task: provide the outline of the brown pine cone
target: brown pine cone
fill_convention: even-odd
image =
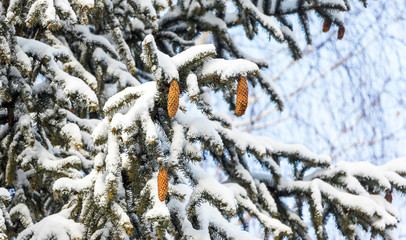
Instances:
[[[329,31],[332,24],[332,21],[329,19],[325,19],[323,25],[323,32],[327,32]]]
[[[344,26],[340,26],[339,29],[338,34],[338,38],[339,40],[343,39],[344,33],[345,33],[345,29]]]
[[[238,116],[243,116],[247,108],[248,102],[248,86],[245,77],[241,76],[238,82],[237,89],[236,108],[236,115]]]
[[[157,179],[158,195],[159,199],[161,202],[164,201],[167,195],[168,189],[168,176],[167,172],[164,167],[161,167],[159,171]]]
[[[167,105],[168,115],[172,118],[176,115],[179,105],[179,98],[180,92],[178,83],[176,80],[172,80],[172,81],[170,84],[168,98]]]
[[[391,191],[387,191],[385,197],[386,200],[390,203],[392,203],[392,196]]]

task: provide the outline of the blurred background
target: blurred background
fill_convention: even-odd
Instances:
[[[245,37],[244,31],[240,28],[230,29],[233,39],[238,39],[239,47],[249,55],[269,60],[268,76],[275,81],[281,92],[285,105],[284,109],[281,113],[260,88],[250,88],[250,96],[248,108],[244,117],[238,118],[234,117],[235,126],[242,130],[250,132],[255,135],[265,135],[279,142],[302,144],[317,154],[329,154],[334,162],[345,161],[366,161],[379,165],[397,157],[406,157],[406,66],[406,0],[380,1],[369,0],[366,10],[358,0],[352,0],[352,11],[344,14],[345,34],[342,40],[337,39],[338,27],[333,25],[327,33],[322,32],[323,20],[314,14],[310,16],[311,21],[310,26],[313,39],[312,45],[307,46],[304,34],[294,16],[290,19],[294,24],[294,30],[304,52],[303,58],[297,61],[293,60],[287,47],[269,39],[268,35],[263,31],[251,41]],[[399,239],[406,239],[406,197],[393,193],[394,204],[399,210],[401,220],[397,229]],[[333,221],[328,227],[329,235],[335,239],[341,239],[340,235],[335,232]],[[228,111],[220,96],[213,103],[219,107],[219,111]],[[261,235],[261,231],[253,220],[252,225],[253,233]],[[210,35],[203,35],[199,41],[211,42]],[[366,233],[365,239],[370,239]]]

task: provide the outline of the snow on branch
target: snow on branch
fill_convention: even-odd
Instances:
[[[331,180],[332,176],[342,175],[344,179],[348,177],[353,179],[346,182],[349,183],[353,183],[353,181],[359,181],[364,189],[365,188],[372,184],[379,188],[375,191],[384,191],[389,190],[393,187],[403,192],[406,192],[406,179],[402,177],[404,174],[405,169],[403,166],[406,160],[401,158],[390,161],[384,165],[380,166],[376,166],[368,162],[341,162],[328,169],[319,170],[304,179],[309,179],[318,178]],[[355,193],[360,194],[364,193],[366,191],[357,191],[353,187],[358,185],[348,184],[348,185]],[[396,163],[396,170],[392,169]]]
[[[87,85],[94,91],[97,91],[97,83],[96,79],[90,72],[86,70],[83,66],[73,55],[74,54],[69,54],[69,55],[63,64],[63,70],[68,73],[72,72],[73,73],[77,76],[84,80]],[[70,48],[54,35],[50,30],[46,30],[45,32],[45,36],[50,43],[52,43],[52,47],[56,49],[61,49],[61,50],[70,52]]]
[[[96,127],[99,121],[94,119],[90,121],[88,119],[84,119],[80,118],[71,112],[66,110],[67,109],[61,109],[58,111],[61,115],[62,114],[66,115],[66,119],[70,122],[75,123],[80,129],[85,131],[91,134]]]
[[[143,13],[144,14],[139,14],[142,19],[146,22],[153,28],[157,28],[156,22],[157,18],[157,13],[154,4],[154,2],[150,0],[128,0],[129,3],[134,10],[139,13]],[[164,7],[166,4],[161,3],[155,5],[156,6]],[[158,2],[159,1],[155,2],[158,3]]]
[[[231,78],[236,78],[242,75],[244,76],[257,74],[259,70],[256,64],[246,60],[242,59],[230,60],[218,59],[214,59],[207,62],[202,66],[201,75],[198,79],[203,79],[202,81],[207,78],[218,78],[223,81],[229,80]]]
[[[73,209],[65,209],[60,212],[56,214],[51,215],[43,219],[39,222],[27,228],[18,235],[18,240],[29,240],[27,239],[35,240],[50,239],[54,238],[59,239],[82,239],[85,229],[83,225],[74,221],[75,220],[70,219],[70,213]]]
[[[196,214],[196,207],[202,204],[203,201],[206,200],[211,203],[215,205],[218,209],[222,213],[229,216],[233,216],[236,212],[236,204],[234,198],[234,194],[225,186],[219,183],[212,177],[204,173],[203,169],[199,166],[188,164],[188,168],[186,170],[195,183],[196,186],[191,194],[187,207],[187,209],[189,216]]]
[[[197,209],[196,215],[198,216],[198,220],[200,224],[202,229],[207,229],[211,230],[216,234],[211,234],[211,236],[217,234],[217,236],[225,236],[229,237],[233,239],[248,239],[246,240],[257,239],[247,232],[241,230],[241,228],[231,223],[224,218],[218,209],[212,206],[208,203],[202,203]]]
[[[119,50],[119,52],[121,52],[123,56],[126,61],[126,63],[128,70],[131,74],[135,74],[137,70],[136,69],[135,62],[131,54],[130,48],[129,47],[125,41],[123,34],[119,27],[117,27],[113,29],[113,31],[112,35],[114,40],[118,46]]]
[[[327,9],[334,9],[342,11],[347,11],[347,6],[344,0],[323,0],[315,1],[312,3],[310,3],[306,1],[305,2],[298,0],[291,0],[287,1],[280,1],[280,4],[278,9],[278,13],[281,14],[287,14],[294,13],[301,10],[309,10],[314,8]]]
[[[158,50],[153,36],[148,34],[145,38],[142,44],[142,53],[141,57],[143,61],[152,71],[154,75],[155,80],[158,82],[164,81],[169,83],[173,80],[179,80],[179,74],[177,70],[176,66],[171,57],[164,53]]]
[[[265,90],[270,97],[271,101],[276,103],[279,110],[282,111],[284,105],[282,95],[280,92],[279,88],[276,85],[264,72],[260,71],[258,75],[258,81],[263,89]]]
[[[105,104],[103,109],[106,114],[111,116],[119,110],[126,106],[125,104],[129,105],[130,104],[135,100],[147,92],[148,92],[149,88],[145,87],[149,84],[138,87],[129,87],[109,98]]]
[[[29,27],[32,27],[35,21],[40,23],[43,27],[47,27],[56,23],[56,12],[53,1],[45,0],[39,0],[34,2],[30,8],[30,9],[27,16],[26,22]]]
[[[145,131],[148,131],[151,137],[149,142],[153,141],[157,137],[152,137],[157,135],[152,132],[156,131],[153,123],[151,123],[149,113],[154,107],[154,99],[157,91],[155,82],[149,82],[133,89],[132,91],[136,90],[135,94],[140,94],[140,96],[135,102],[133,106],[129,109],[127,113],[123,114],[117,114],[113,117],[110,125],[112,126],[112,131],[117,131],[134,132],[137,125],[135,123],[140,120],[143,124],[142,125]],[[126,96],[127,90],[126,93],[118,95],[118,96],[113,98],[110,102],[106,103],[106,106],[120,105],[124,98],[119,98]],[[106,108],[108,112],[109,107]],[[149,121],[142,121],[147,120]]]
[[[74,178],[82,177],[82,173],[74,168],[81,165],[81,162],[79,158],[75,156],[71,156],[64,158],[60,159],[56,159],[56,157],[45,149],[43,146],[36,142],[34,146],[26,148],[19,156],[19,161],[20,159],[22,167],[29,167],[30,164],[36,165],[39,169],[48,171],[53,172],[59,172],[64,175]]]
[[[77,179],[65,178],[58,178],[53,185],[53,191],[58,195],[68,195],[72,193],[76,194],[77,193],[81,193],[92,188],[95,181],[96,172],[92,171],[91,173],[82,178]]]
[[[275,37],[275,39],[281,42],[284,40],[284,36],[281,31],[281,30],[271,17],[270,17],[266,15],[260,11],[258,9],[250,0],[239,0],[235,2],[237,3],[237,4],[241,9],[242,10],[247,13],[254,18],[267,30]]]
[[[27,228],[33,225],[33,223],[30,215],[30,211],[26,205],[22,203],[19,203],[10,209],[10,215],[11,219],[19,219],[19,220],[23,225],[26,229]]]
[[[59,67],[57,63],[57,59],[61,59],[63,62],[63,59],[69,58],[70,53],[65,50],[61,49],[56,49],[49,46],[41,42],[35,40],[22,38],[18,37],[17,39],[21,49],[28,55],[44,63],[45,67],[42,71],[44,75],[48,77],[53,81],[57,83],[62,85],[65,93],[69,96],[77,96],[83,100],[89,108],[97,106],[98,101],[97,97],[93,90],[84,82],[80,79],[76,77],[72,76],[65,72]]]
[[[158,197],[157,183],[157,179],[152,179],[148,182],[147,182],[146,186],[141,193],[141,195],[144,195],[149,194],[149,198],[151,199],[152,203],[151,202],[152,208],[148,210],[145,214],[146,219],[150,221],[155,220],[169,219],[169,211],[165,203],[160,201]]]
[[[92,56],[97,65],[98,65],[104,68],[101,74],[106,74],[107,77],[112,77],[114,81],[118,81],[123,89],[125,87],[130,87],[139,85],[141,83],[137,79],[128,72],[126,65],[119,61],[115,59],[108,54],[101,48],[96,48]]]
[[[395,208],[390,204],[391,200],[391,194],[394,189],[405,193],[406,181],[401,175],[405,169],[405,159],[396,159],[380,166],[375,166],[367,162],[355,162],[349,163],[343,162],[319,169],[308,175],[295,175],[294,181],[282,176],[276,180],[269,176],[258,174],[253,174],[257,181],[261,181],[269,188],[273,189],[274,194],[280,194],[284,196],[294,196],[296,203],[301,206],[303,201],[307,201],[309,205],[312,216],[313,225],[316,230],[318,238],[322,239],[327,236],[324,228],[325,220],[328,216],[332,215],[339,224],[347,223],[339,228],[347,237],[354,236],[356,233],[354,226],[361,222],[370,227],[373,234],[379,234],[383,236],[391,236],[391,229],[399,222],[399,217]],[[397,164],[399,172],[395,172],[391,168]]]
[[[194,140],[194,139],[198,139],[204,142],[208,142],[211,146],[220,151],[223,147],[223,142],[219,134],[216,129],[211,126],[211,122],[207,118],[201,117],[196,117],[190,116],[180,113],[176,116],[176,121],[185,128],[187,129],[186,134],[190,142]]]
[[[192,69],[196,69],[198,66],[202,65],[205,61],[211,57],[215,56],[216,53],[214,45],[210,44],[202,44],[204,45],[199,45],[191,47],[184,51],[172,57],[172,59],[176,66],[179,72],[185,73]]]
[[[106,38],[102,36],[94,34],[90,31],[88,27],[81,25],[77,25],[73,27],[68,27],[64,28],[70,36],[76,40],[77,40],[84,44],[88,47],[93,49],[97,49],[96,47],[100,48],[110,55],[111,57],[115,59],[119,59],[119,54],[118,52],[110,41]]]
[[[256,217],[261,223],[264,227],[272,231],[275,237],[287,236],[292,234],[292,230],[287,226],[278,220],[279,219],[272,218],[266,213],[257,208],[257,206],[251,201],[246,192],[244,188],[239,185],[234,183],[226,184],[232,190],[240,208],[246,211]]]

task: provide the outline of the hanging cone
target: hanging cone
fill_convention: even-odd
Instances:
[[[332,24],[332,21],[329,19],[325,19],[323,24],[323,28],[322,30],[323,32],[327,32],[329,31]]]
[[[164,167],[161,167],[159,171],[157,179],[158,195],[159,199],[161,202],[165,200],[168,190],[168,176],[166,171]]]
[[[241,76],[238,82],[237,89],[236,108],[236,114],[237,116],[241,116],[244,115],[245,112],[248,104],[248,86],[245,77]]]
[[[340,26],[339,29],[338,34],[338,38],[339,40],[343,39],[344,33],[345,33],[345,29],[344,26]]]
[[[179,98],[180,92],[178,83],[176,80],[172,80],[172,81],[170,84],[168,97],[167,106],[168,114],[172,119],[176,114],[178,109],[179,103]]]
[[[392,203],[392,196],[391,191],[387,190],[389,191],[386,191],[385,199],[390,203]]]

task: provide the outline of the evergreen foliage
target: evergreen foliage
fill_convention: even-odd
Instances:
[[[331,164],[330,157],[316,154],[299,145],[281,144],[269,138],[250,135],[235,129],[228,115],[216,112],[211,103],[210,92],[221,92],[232,111],[243,114],[247,103],[247,88],[260,85],[281,111],[284,103],[275,85],[261,70],[268,67],[267,61],[242,53],[228,32],[229,28],[241,26],[252,40],[261,28],[273,39],[288,45],[294,59],[301,57],[300,43],[296,41],[291,18],[296,15],[305,35],[307,43],[311,44],[308,14],[315,12],[326,22],[323,31],[329,31],[331,24],[338,26],[338,38],[342,38],[345,31],[341,13],[349,10],[348,0],[239,0],[229,1],[183,0],[175,1],[153,0],[3,0],[0,6],[0,187],[0,239],[154,239],[254,239],[248,232],[247,215],[256,218],[263,227],[265,238],[310,239],[308,227],[314,227],[317,239],[326,239],[325,223],[333,217],[339,231],[349,239],[358,238],[360,228],[387,239],[396,237],[392,231],[398,221],[397,211],[387,200],[394,189],[406,193],[406,159],[396,159],[382,166],[375,166],[365,162]],[[213,159],[229,179],[221,183],[203,170],[198,162]],[[212,32],[213,44],[197,45],[195,41],[204,32]],[[260,164],[267,174],[249,170],[250,161]],[[291,164],[291,174],[283,174],[281,168],[283,160]],[[303,214],[309,208],[312,226],[306,226]],[[188,110],[194,104],[202,113]],[[231,222],[238,218],[244,229]]]

